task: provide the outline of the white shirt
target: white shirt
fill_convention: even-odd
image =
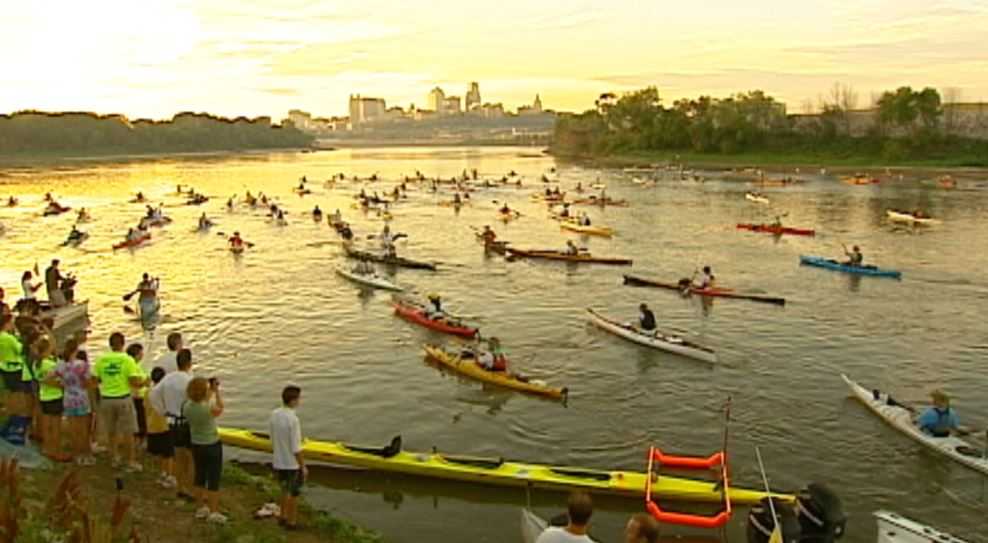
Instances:
[[[293,408],[283,406],[274,410],[271,415],[269,426],[270,436],[273,452],[273,468],[277,470],[296,470],[300,468],[295,455],[302,451],[302,442],[300,422]]]
[[[164,369],[167,375],[178,371],[176,358],[177,356],[177,351],[168,351],[159,357],[151,368],[148,368],[149,371],[155,367],[160,367]]]
[[[593,543],[592,539],[586,535],[577,536],[570,533],[563,528],[557,527],[549,527],[540,534],[535,543]]]
[[[32,287],[33,287],[31,280],[27,279],[23,279],[21,284],[24,295],[24,299],[29,299],[27,300],[35,299],[35,293]]]
[[[187,398],[186,388],[193,377],[191,372],[176,371],[169,374],[156,385],[154,386],[149,395],[151,403],[155,410],[166,415],[175,416],[181,414],[182,405],[186,402]]]

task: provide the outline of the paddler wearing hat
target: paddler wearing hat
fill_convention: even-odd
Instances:
[[[436,293],[432,293],[427,296],[430,305],[427,308],[427,315],[430,319],[437,320],[443,319],[446,315],[442,307],[442,303],[440,295]]]
[[[923,411],[917,420],[917,426],[925,433],[937,437],[949,437],[952,432],[967,435],[968,431],[960,426],[959,419],[956,413],[950,406],[949,395],[938,389],[931,392],[932,406]]]

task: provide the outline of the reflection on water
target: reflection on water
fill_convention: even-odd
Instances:
[[[900,397],[922,399],[934,386],[948,389],[966,425],[988,427],[988,400],[983,391],[984,317],[988,304],[984,235],[988,210],[982,189],[947,191],[913,180],[857,188],[812,175],[800,186],[766,189],[773,207],[755,206],[743,198],[749,186],[706,171],[706,183],[684,182],[660,173],[655,187],[644,188],[619,171],[560,164],[557,173],[564,191],[599,178],[612,198],[632,200],[631,208],[586,208],[594,222],[617,229],[614,239],[572,237],[549,220],[544,205],[528,199],[553,159],[525,156],[517,149],[408,148],[149,160],[108,164],[83,162],[3,171],[0,196],[18,195],[20,207],[0,210],[4,259],[0,283],[13,294],[21,272],[56,256],[81,278],[77,297],[90,300],[94,346],[101,346],[114,329],[141,338],[140,325],[120,301],[146,271],[162,278],[162,321],[149,343],[152,357],[162,350],[166,332],[180,329],[189,339],[201,374],[221,378],[228,395],[227,425],[263,428],[285,382],[300,382],[305,393],[300,415],[307,436],[375,443],[401,432],[409,450],[440,450],[591,467],[643,469],[647,446],[706,455],[722,441],[719,409],[727,395],[734,401],[731,441],[734,477],[742,486],[759,486],[753,446],[761,446],[774,485],[790,489],[818,479],[836,487],[851,515],[847,542],[874,541],[873,509],[888,508],[973,540],[985,530],[983,477],[924,451],[851,401],[837,374],[846,372],[868,386],[888,387]],[[335,232],[311,219],[310,209],[341,210],[361,240],[383,228],[381,219],[350,207],[361,188],[382,193],[415,170],[448,178],[475,167],[487,179],[517,170],[526,186],[484,190],[458,211],[435,204],[451,197],[411,184],[407,199],[393,208],[392,229],[410,234],[398,250],[409,258],[442,261],[438,273],[394,269],[392,277],[418,295],[439,291],[453,312],[474,316],[484,336],[498,335],[520,370],[572,390],[567,406],[501,390],[438,371],[422,362],[421,344],[444,339],[393,316],[388,294],[361,290],[332,271],[345,260]],[[338,486],[333,471],[312,498],[383,531],[390,541],[452,540],[515,541],[522,494],[462,484],[456,495],[417,493],[386,475]],[[647,301],[663,328],[680,329],[717,350],[721,362],[714,367],[643,348],[587,326],[584,308],[592,305],[622,320],[632,320],[639,302]],[[473,233],[487,223],[519,247],[560,248],[571,238],[598,254],[635,258],[633,271],[505,259],[484,254]],[[788,299],[785,309],[735,300],[682,298],[677,292],[623,287],[622,272],[674,281],[708,264],[724,285]],[[798,265],[799,254],[840,256],[842,243],[861,245],[869,262],[904,271],[903,281],[857,277]],[[140,189],[176,220],[139,250],[113,252],[110,248],[143,213],[143,206],[125,202]],[[92,235],[79,249],[59,247],[72,225],[72,216],[42,217],[42,194],[53,191],[66,206],[91,208],[95,220],[81,227]],[[225,199],[248,190],[270,194],[288,211],[289,226],[280,228],[259,210],[223,211]],[[738,232],[736,222],[766,222],[783,212],[789,225],[817,229],[814,239]],[[945,222],[928,230],[887,225],[884,212],[888,207],[922,208]],[[641,505],[635,502],[609,508],[598,520],[601,538],[614,541],[628,513]],[[398,511],[380,498],[347,489],[388,483],[406,497]],[[237,230],[257,246],[236,258],[226,250],[223,236]],[[212,198],[204,207],[186,206],[175,185],[193,186]],[[506,225],[495,223],[495,199],[521,211],[523,217]],[[376,172],[385,182],[321,183],[338,172],[367,176]],[[197,216],[204,210],[219,223],[210,234],[194,233]],[[303,197],[291,191],[305,174],[314,193]],[[743,514],[727,532],[741,541]],[[555,509],[540,500],[544,517]]]

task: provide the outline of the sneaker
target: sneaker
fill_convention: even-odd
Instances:
[[[207,522],[214,524],[225,524],[228,520],[226,516],[221,513],[217,512],[212,512],[207,517]]]
[[[196,519],[206,519],[211,515],[210,510],[207,506],[202,506],[196,511],[195,516]]]
[[[167,488],[177,488],[178,485],[177,480],[174,476],[169,475],[167,478],[168,483],[169,487]]]
[[[95,443],[91,443],[91,452],[94,454],[99,454],[107,452],[107,448],[100,445],[100,444],[93,442]]]
[[[129,473],[139,473],[143,472],[143,465],[139,463],[133,462],[127,466],[126,471]]]
[[[162,488],[169,489],[174,489],[177,485],[175,481],[171,478],[166,476],[159,479],[158,483]]]

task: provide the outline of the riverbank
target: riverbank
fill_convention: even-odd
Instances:
[[[887,168],[895,170],[909,169],[935,172],[982,171],[988,168],[988,156],[962,155],[945,158],[889,161],[877,157],[857,156],[844,156],[810,153],[786,153],[752,152],[732,154],[718,154],[683,152],[636,151],[602,155],[564,153],[550,149],[549,153],[559,161],[590,164],[603,167],[643,167],[655,164],[681,164],[693,168],[727,169],[732,168],[760,168],[768,170],[789,171],[796,168],[817,170],[823,168],[833,171],[882,170]]]
[[[49,166],[87,164],[104,162],[123,163],[168,159],[181,160],[200,160],[228,158],[232,156],[256,156],[274,153],[299,152],[326,152],[336,150],[331,147],[305,147],[290,147],[238,149],[226,150],[171,152],[84,154],[68,154],[55,152],[49,153],[30,153],[0,154],[0,168],[44,167]]]
[[[380,543],[381,537],[349,522],[315,510],[302,501],[299,510],[300,530],[289,532],[281,528],[274,519],[253,519],[253,513],[265,503],[276,501],[280,489],[271,477],[251,474],[236,464],[228,462],[224,466],[221,494],[221,508],[230,520],[226,525],[212,525],[195,518],[195,505],[175,497],[174,491],[165,490],[157,485],[155,473],[123,474],[102,462],[95,466],[79,468],[69,464],[61,464],[47,470],[19,469],[16,486],[22,510],[17,513],[19,535],[16,541],[55,541],[58,533],[69,531],[54,525],[60,518],[68,519],[67,525],[82,525],[85,511],[97,531],[113,531],[115,541],[133,533],[142,541],[167,542],[265,543],[286,542]],[[125,512],[114,514],[114,503],[118,496],[130,503]],[[3,481],[0,493],[10,496],[11,488],[5,476],[0,476]],[[117,492],[117,480],[122,481],[123,491]],[[111,541],[98,538],[92,541]]]

